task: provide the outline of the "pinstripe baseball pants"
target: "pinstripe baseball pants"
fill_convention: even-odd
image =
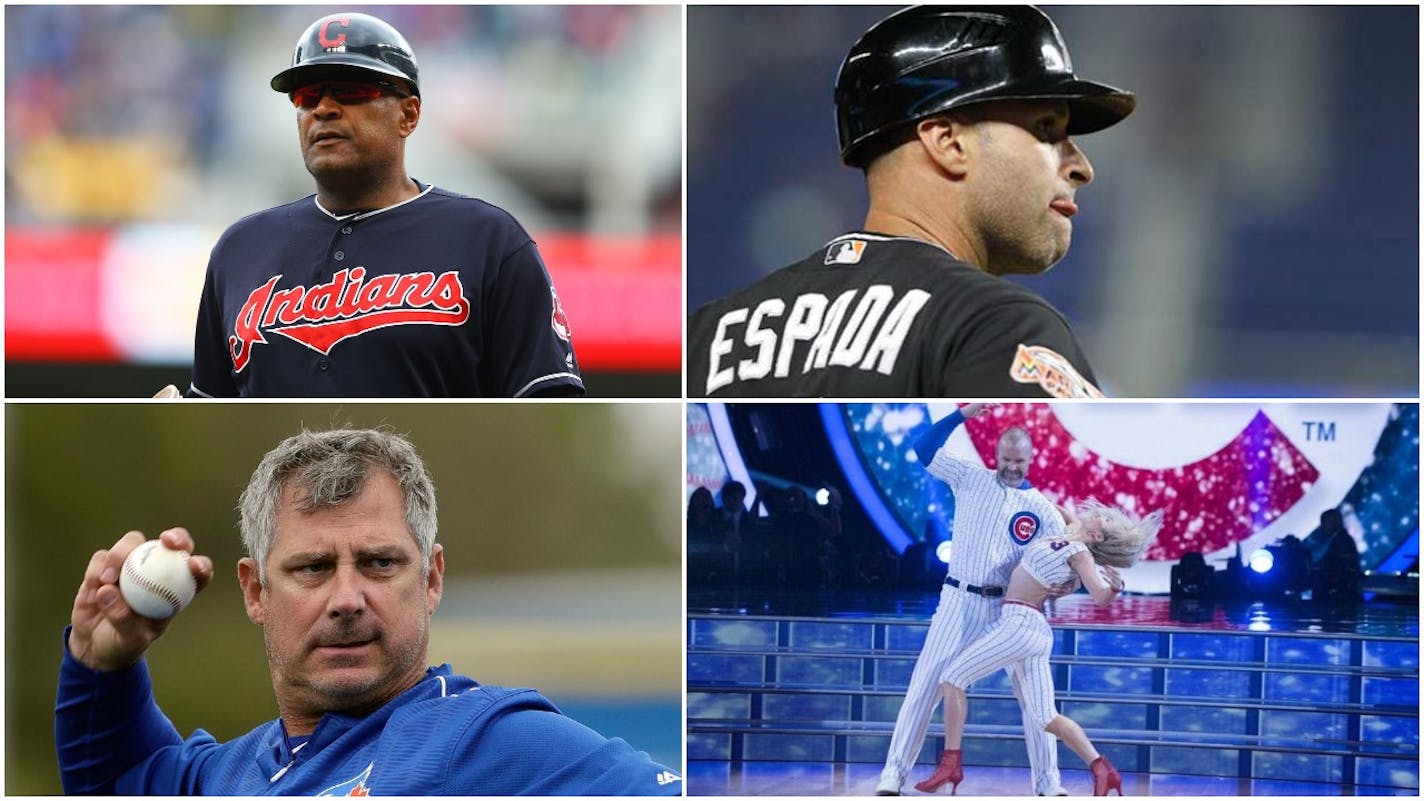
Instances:
[[[1049,660],[1053,644],[1052,630],[1041,612],[1018,605],[1004,605],[1000,618],[986,633],[963,649],[944,671],[940,682],[963,688],[1003,667],[1015,672],[1027,696],[1020,698],[1025,720],[1031,717],[1038,728],[1046,727],[1057,715],[1054,688]]]
[[[925,642],[914,668],[906,695],[898,714],[882,777],[892,777],[902,784],[915,762],[926,735],[930,719],[942,696],[939,689],[940,679],[946,667],[963,648],[983,636],[998,619],[1003,606],[999,598],[987,598],[945,585],[941,592],[940,602],[931,622]],[[1032,714],[1024,709],[1025,690],[1022,676],[1010,670],[1014,693],[1024,713],[1024,732],[1035,792],[1048,793],[1058,789],[1061,783],[1057,762],[1056,738],[1035,725]]]

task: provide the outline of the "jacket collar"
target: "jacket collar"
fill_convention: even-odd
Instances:
[[[358,726],[383,727],[392,714],[408,704],[444,697],[451,697],[478,687],[478,683],[466,676],[456,675],[447,663],[436,667],[430,667],[420,681],[375,711],[363,717],[356,717],[334,712],[324,714],[308,739],[294,748],[289,747],[285,725],[280,718],[267,724],[261,745],[257,750],[257,760],[262,771],[272,781],[276,781],[299,761],[304,761],[319,753],[327,746]]]

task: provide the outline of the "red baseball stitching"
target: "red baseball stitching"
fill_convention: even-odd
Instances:
[[[126,563],[124,573],[141,588],[158,595],[170,605],[174,614],[182,610],[179,597],[170,589],[155,583],[147,577],[139,573],[136,563]]]

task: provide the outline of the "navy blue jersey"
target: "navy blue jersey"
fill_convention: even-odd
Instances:
[[[289,739],[279,718],[221,744],[201,729],[184,740],[155,704],[146,663],[111,672],[94,672],[77,661],[64,648],[56,707],[56,741],[63,788],[67,794],[140,795],[463,795],[467,796],[562,795],[681,795],[682,777],[616,738],[608,739],[562,714],[535,691],[483,686],[445,666],[429,669],[422,681],[363,718],[326,713],[307,739]]]
[[[321,207],[313,196],[244,218],[225,231],[211,253],[198,315],[190,397],[519,397],[541,394],[584,394],[567,319],[533,240],[508,213],[486,202],[423,184],[419,196],[385,209],[337,216]]]

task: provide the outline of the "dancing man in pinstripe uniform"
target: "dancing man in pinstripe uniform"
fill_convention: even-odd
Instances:
[[[1094,780],[1094,796],[1104,796],[1111,788],[1122,794],[1121,776],[1106,757],[1098,752],[1078,723],[1057,711],[1050,661],[1054,635],[1044,615],[1043,604],[1057,586],[1080,580],[1099,607],[1109,606],[1123,588],[1123,579],[1116,569],[1132,567],[1146,550],[1161,527],[1163,516],[1161,510],[1138,520],[1122,510],[1090,500],[1079,507],[1081,520],[1069,516],[1068,539],[1040,539],[1024,549],[1021,562],[1010,576],[1001,617],[987,633],[962,649],[945,670],[941,680],[944,700],[945,746],[934,774],[915,788],[924,792],[934,792],[947,783],[953,783],[952,793],[963,778],[961,743],[967,712],[967,686],[1002,668],[1018,669],[1025,678],[1027,695],[1021,698],[1025,718],[1032,716],[1038,726],[1060,738],[1087,763]]]
[[[1027,476],[1033,456],[1032,440],[1022,428],[1010,428],[1002,434],[996,446],[997,468],[994,472],[952,456],[943,446],[959,424],[980,414],[984,404],[970,404],[939,421],[913,446],[920,461],[932,475],[948,484],[954,493],[953,554],[939,602],[899,712],[877,795],[898,795],[924,741],[930,717],[940,698],[940,675],[961,649],[984,634],[999,618],[1004,590],[1025,546],[1037,540],[1065,536],[1064,521],[1056,507],[1028,483]],[[1033,721],[1025,704],[1022,667],[1010,670],[1014,692],[1024,713],[1024,729],[1035,792],[1040,795],[1064,795],[1058,770],[1056,740]]]

